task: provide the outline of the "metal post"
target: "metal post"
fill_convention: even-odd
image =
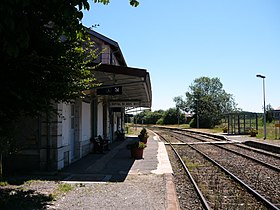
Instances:
[[[258,74],[255,76],[263,79],[263,93],[264,107],[263,119],[264,123],[264,141],[266,138],[266,111],[265,96],[265,79],[266,77],[264,75]]]
[[[264,121],[264,139],[266,139],[266,110],[265,95],[265,78],[264,80],[265,76],[263,79],[263,92],[264,106],[264,117],[263,115]]]
[[[197,102],[197,128],[199,128],[199,110],[198,99]]]

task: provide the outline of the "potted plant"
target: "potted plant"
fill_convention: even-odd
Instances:
[[[146,144],[140,141],[135,141],[137,142],[134,142],[130,144],[127,145],[127,148],[131,150],[131,157],[137,159],[142,159],[143,157],[143,152],[146,147],[147,147]]]
[[[140,134],[138,136],[139,140],[144,143],[146,144],[147,142],[147,140],[149,136],[147,131],[146,128],[143,128],[140,132]]]
[[[256,137],[257,133],[258,135],[258,130],[254,129],[256,128],[251,127],[249,130],[249,133],[251,137]]]

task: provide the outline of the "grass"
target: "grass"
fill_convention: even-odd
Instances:
[[[183,160],[185,164],[190,172],[194,169],[202,165],[199,164],[197,163],[194,163],[186,157],[183,157]]]
[[[74,189],[74,186],[70,184],[66,183],[60,183],[55,191],[48,196],[53,200],[54,200],[58,197],[64,194],[65,194],[70,191]]]
[[[179,128],[186,129],[186,128],[190,128],[189,125],[190,124],[175,124],[171,125],[165,125],[169,127]]]
[[[280,139],[279,130],[279,129],[278,127],[276,131],[278,132],[275,132],[275,128],[273,123],[269,123],[268,125],[267,123],[267,127],[266,131],[267,129],[266,135],[267,133],[267,139],[272,140]],[[264,131],[263,127],[259,127],[258,131],[257,138],[260,139],[264,137]]]
[[[59,184],[57,189],[56,192],[56,193],[61,194],[67,193],[68,192],[74,189],[74,188],[75,187],[70,184],[64,183],[60,183],[62,184]]]
[[[269,140],[273,140],[280,139],[280,132],[279,128],[277,128],[277,132],[275,132],[275,126],[274,122],[270,123],[267,123],[266,125],[267,135],[267,139]],[[192,129],[198,130],[203,132],[216,133],[223,133],[223,125],[217,125],[216,127],[211,129],[209,127],[208,129],[204,128],[200,128],[198,129],[194,128]],[[261,139],[264,137],[264,131],[262,123],[259,122],[258,133],[256,137],[256,138]]]
[[[8,182],[4,181],[1,181],[0,183],[0,187],[3,187],[9,185]]]

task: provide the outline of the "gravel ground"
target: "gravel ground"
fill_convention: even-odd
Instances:
[[[280,189],[279,181],[280,177],[279,173],[266,167],[245,158],[226,151],[219,148],[208,145],[194,145],[199,149],[224,166],[250,186],[279,207],[280,199],[279,195]]]
[[[174,172],[174,181],[176,186],[176,190],[181,210],[191,210],[195,209],[198,210],[203,209],[201,202],[198,197],[196,192],[194,189],[193,185],[187,176],[184,170],[181,166],[181,164],[178,160],[170,146],[167,149],[169,156],[170,161],[172,165],[172,168]]]
[[[86,184],[78,186],[76,185],[75,189],[62,196],[57,200],[53,204],[49,209],[98,209],[102,210],[115,209],[134,209],[142,210],[151,209],[165,209],[165,186],[162,186],[164,176],[160,175],[154,175],[151,174],[147,175],[131,175],[122,183],[118,182],[114,183],[104,183]]]
[[[161,183],[165,183],[165,176],[163,175],[147,174],[149,175],[129,175],[124,182],[91,183],[81,184],[63,184],[62,182],[48,181],[30,181],[20,185],[12,185],[0,186],[0,209],[34,209],[53,209],[60,210],[69,209],[74,210],[79,209],[116,210],[121,209],[132,210],[159,210],[166,209],[166,191],[165,187],[167,187]],[[73,186],[65,191],[60,189],[61,185],[66,185],[66,187]]]

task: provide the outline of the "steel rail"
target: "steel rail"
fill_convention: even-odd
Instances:
[[[207,201],[200,190],[197,184],[193,178],[187,167],[182,159],[176,150],[170,142],[165,139],[162,135],[156,132],[155,133],[159,136],[161,136],[159,137],[165,140],[163,141],[166,141],[170,146],[176,155],[183,167],[189,178],[194,186],[196,193],[197,191],[198,196],[201,201],[204,208],[208,210],[211,210],[210,206],[209,206]]]
[[[249,159],[258,163],[260,163],[260,164],[265,166],[278,172],[280,172],[280,168],[274,165],[270,164],[258,159],[254,159],[254,157],[249,156],[245,154],[239,152],[228,148],[226,148],[220,145],[214,145],[220,148],[233,153]]]
[[[212,162],[217,166],[223,170],[224,172],[230,176],[235,180],[249,192],[259,200],[264,203],[264,205],[270,209],[275,210],[280,210],[280,209],[263,196],[240,179],[224,167],[217,162],[201,151],[193,146],[188,144],[189,148],[190,147],[199,153],[207,159]],[[202,140],[197,137],[193,137],[193,136],[186,134],[182,134],[193,138],[198,140]],[[171,147],[172,147],[172,143],[169,143]],[[179,134],[176,132],[175,132],[175,133]]]
[[[255,158],[245,154],[241,153],[237,151],[232,150],[224,147],[220,145],[214,144],[211,145],[213,145],[220,148],[225,150],[236,154],[249,159],[260,164],[269,168],[278,172],[280,172],[280,168],[274,165],[270,164],[258,159],[255,159]],[[194,136],[190,134],[174,132],[174,133],[184,135],[194,139],[206,142],[206,140],[201,139],[198,137]],[[180,141],[184,142],[181,140],[180,140]],[[201,138],[203,138],[202,136]],[[206,138],[205,136],[204,138]],[[211,144],[211,142],[209,143]]]
[[[218,137],[213,136],[213,134],[194,132],[189,131],[185,129],[179,129],[177,128],[175,129],[170,128],[168,129],[175,133],[185,135],[191,137],[192,137],[193,134],[203,137],[208,138],[219,141],[221,140],[220,136],[216,136]],[[277,159],[280,159],[280,156],[276,154],[273,154],[269,152],[254,148],[246,146],[247,145],[237,144],[233,144],[237,147],[238,147],[259,153],[265,155],[273,157]],[[224,141],[228,141],[230,142],[231,140],[225,137]],[[195,137],[194,138],[199,140],[199,138]],[[183,132],[185,133],[182,133]]]
[[[187,145],[189,146],[196,151],[202,155],[207,159],[216,165],[220,168],[227,174],[229,175],[241,185],[245,188],[251,193],[259,200],[264,203],[264,205],[270,209],[277,210],[279,210],[279,208],[272,203],[263,196],[260,194],[255,190],[248,185],[239,178],[232,173],[224,167],[214,160],[204,153],[193,146],[191,145]]]

